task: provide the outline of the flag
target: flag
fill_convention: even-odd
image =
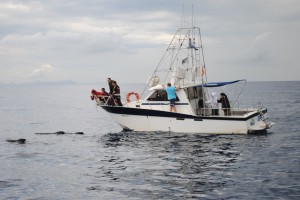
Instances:
[[[182,64],[184,64],[188,61],[188,57],[187,57],[182,60]]]
[[[204,65],[202,68],[202,76],[204,76],[205,72]]]

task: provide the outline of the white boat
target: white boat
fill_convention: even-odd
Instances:
[[[200,28],[196,27],[190,28],[179,28],[167,48],[163,56],[151,77],[149,79],[146,88],[142,94],[145,98],[139,99],[138,94],[133,92],[128,94],[127,98],[132,94],[138,96],[136,100],[131,102],[129,98],[123,102],[123,106],[112,106],[105,103],[99,106],[112,115],[115,121],[125,130],[148,132],[158,131],[169,132],[195,133],[216,134],[245,134],[253,132],[264,131],[269,128],[274,124],[268,122],[267,109],[263,108],[256,108],[246,109],[236,108],[237,100],[230,103],[233,105],[229,111],[230,115],[224,115],[222,108],[219,108],[219,115],[213,115],[211,106],[207,102],[210,96],[209,91],[212,88],[222,87],[246,80],[240,80],[229,82],[219,82],[211,83],[207,82],[206,69],[204,59]],[[175,92],[177,96],[176,103],[177,112],[170,112],[166,92],[162,86],[168,83],[179,86],[179,90]],[[145,91],[150,91],[147,95]]]

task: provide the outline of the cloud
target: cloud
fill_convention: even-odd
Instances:
[[[253,42],[253,46],[258,46],[264,44],[266,40],[267,40],[271,37],[273,33],[272,31],[268,31],[268,32],[263,33],[255,37],[254,41]]]
[[[2,3],[4,2],[0,3],[0,8],[4,10],[11,10],[20,12],[25,11],[25,12],[30,11],[30,7],[26,5],[22,4],[19,3],[19,4],[8,2],[10,3]]]
[[[265,80],[265,75],[271,68],[275,71],[284,65],[290,70],[283,79],[290,80],[300,79],[296,75],[299,71],[297,55],[300,44],[298,37],[300,33],[300,0],[254,0],[250,1],[230,0],[204,0],[200,1],[190,0],[148,0],[90,0],[88,4],[84,1],[56,0],[47,1],[23,0],[1,0],[0,7],[0,82],[8,82],[29,81],[34,77],[42,77],[51,80],[72,80],[80,82],[90,82],[97,81],[103,77],[112,76],[120,82],[132,81],[137,82],[144,82],[157,64],[166,47],[178,27],[190,25],[191,3],[194,3],[195,25],[200,26],[201,30],[207,67],[210,74],[210,80],[228,79],[244,77],[253,80]],[[51,63],[56,69],[42,68],[39,63]],[[260,75],[251,71],[253,66],[260,69]],[[39,66],[35,74],[32,66]],[[185,14],[183,18],[183,6]],[[245,68],[249,69],[246,74]]]
[[[250,48],[249,57],[249,59],[255,62],[260,62],[263,60],[268,59],[268,57],[272,50],[273,50],[271,40],[272,42],[272,37],[273,33],[272,31],[268,31],[268,32],[263,33],[255,37]]]
[[[34,79],[38,79],[46,77],[53,71],[53,67],[49,64],[43,64],[38,68],[33,70],[29,75],[30,77]]]

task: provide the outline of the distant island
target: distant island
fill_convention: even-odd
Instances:
[[[0,83],[0,87],[3,86],[50,86],[52,85],[57,86],[74,85],[79,85],[80,83],[70,80],[66,80],[62,81],[36,81],[32,82],[16,83]]]

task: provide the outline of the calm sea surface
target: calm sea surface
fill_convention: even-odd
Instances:
[[[248,105],[262,100],[268,109],[270,121],[277,123],[267,134],[253,135],[215,135],[176,133],[151,133],[121,132],[121,128],[113,121],[109,115],[100,108],[96,108],[95,104],[89,99],[89,92],[94,86],[87,85],[65,86],[0,86],[0,199],[117,199],[276,199],[300,199],[300,82],[249,82],[240,98]],[[61,135],[38,135],[34,133],[52,133],[57,131],[63,131],[72,133],[82,131],[84,135],[69,134]],[[122,91],[141,90],[140,86],[120,84]],[[28,141],[24,144],[10,143],[5,140],[24,138]]]

